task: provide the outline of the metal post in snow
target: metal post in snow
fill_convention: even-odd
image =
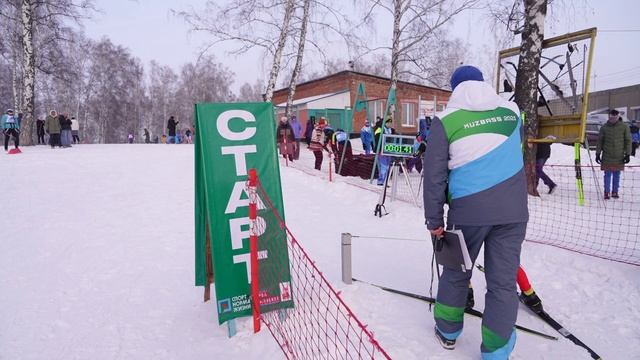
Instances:
[[[341,233],[341,250],[342,272],[342,281],[346,284],[352,284],[352,270],[351,253],[351,249],[352,235],[349,233]]]

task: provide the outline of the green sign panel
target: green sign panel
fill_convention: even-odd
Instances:
[[[266,193],[282,219],[284,219],[280,177],[275,139],[275,126],[271,103],[214,103],[195,105],[196,138],[195,149],[196,275],[196,286],[205,286],[207,281],[206,270],[206,230],[210,230],[211,248],[219,324],[238,317],[252,315],[251,283],[249,199],[245,189],[249,169],[255,168]],[[259,237],[259,268],[269,271],[269,276],[260,276],[260,295],[262,312],[293,306],[286,236],[276,223],[259,217],[258,221],[266,225]],[[263,203],[259,202],[263,214],[267,214]]]

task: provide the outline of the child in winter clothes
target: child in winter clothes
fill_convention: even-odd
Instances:
[[[13,137],[14,145],[15,149],[18,149],[19,145],[20,121],[18,117],[14,116],[14,112],[13,109],[8,109],[1,119],[2,132],[4,135],[4,147],[5,151],[8,151],[8,146],[10,138]]]

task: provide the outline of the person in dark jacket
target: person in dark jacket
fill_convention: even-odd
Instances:
[[[61,133],[60,134],[60,138],[61,146],[65,148],[71,147],[72,137],[72,121],[68,118],[67,114],[59,114],[58,119],[60,126]]]
[[[42,144],[46,144],[44,139],[45,131],[44,129],[45,125],[45,120],[39,119],[38,118],[36,122],[37,130],[37,143],[38,145]]]
[[[383,120],[381,117],[377,117],[375,124],[374,122],[373,133],[374,134],[373,141],[373,151],[375,154],[378,150],[378,144],[380,140],[381,129],[379,132],[378,130],[382,128]]]
[[[295,144],[296,142],[294,131],[288,121],[286,115],[280,118],[280,123],[277,129],[276,136],[277,143],[281,154],[290,161],[294,161]]]
[[[555,190],[558,185],[545,173],[543,169],[546,162],[550,157],[551,151],[551,142],[544,143],[537,143],[536,160],[536,186],[537,188],[540,179],[542,179],[544,183],[548,188],[548,194],[552,194]],[[554,141],[555,137],[551,135],[546,138]]]
[[[170,117],[167,124],[168,134],[167,143],[169,144],[174,143],[175,145],[176,141],[176,130],[177,124],[180,122],[175,120],[174,116],[170,116]]]
[[[313,132],[316,125],[315,122],[315,116],[311,116],[308,121],[307,121],[304,135],[305,139],[305,143],[306,142],[308,146],[310,145]]]
[[[630,162],[631,146],[631,136],[629,127],[623,123],[618,111],[614,109],[610,111],[607,123],[600,128],[596,150],[596,162],[601,165],[601,170],[604,171],[604,199],[615,198],[619,198],[619,187],[621,171],[623,171],[626,163]]]
[[[150,138],[150,134],[147,128],[144,128],[144,135],[143,135],[145,140],[145,144],[147,144],[151,143]]]

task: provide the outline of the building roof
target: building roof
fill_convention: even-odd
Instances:
[[[299,83],[295,86],[300,86],[324,80],[332,77],[344,75],[356,75],[368,77],[377,79],[381,80],[390,81],[390,78],[364,73],[349,70],[345,70],[319,78],[310,80],[302,83]],[[398,84],[403,84],[420,87],[427,89],[437,90],[441,91],[452,92],[449,90],[428,86],[416,83],[414,83],[398,80]],[[282,89],[275,90],[274,93],[286,90],[289,88],[280,88]]]
[[[322,94],[294,100],[292,104],[293,106],[305,104],[318,100],[326,98],[345,93],[349,92],[348,88],[347,90],[340,91],[326,94]],[[286,101],[275,105],[277,107],[285,107],[286,105]]]

